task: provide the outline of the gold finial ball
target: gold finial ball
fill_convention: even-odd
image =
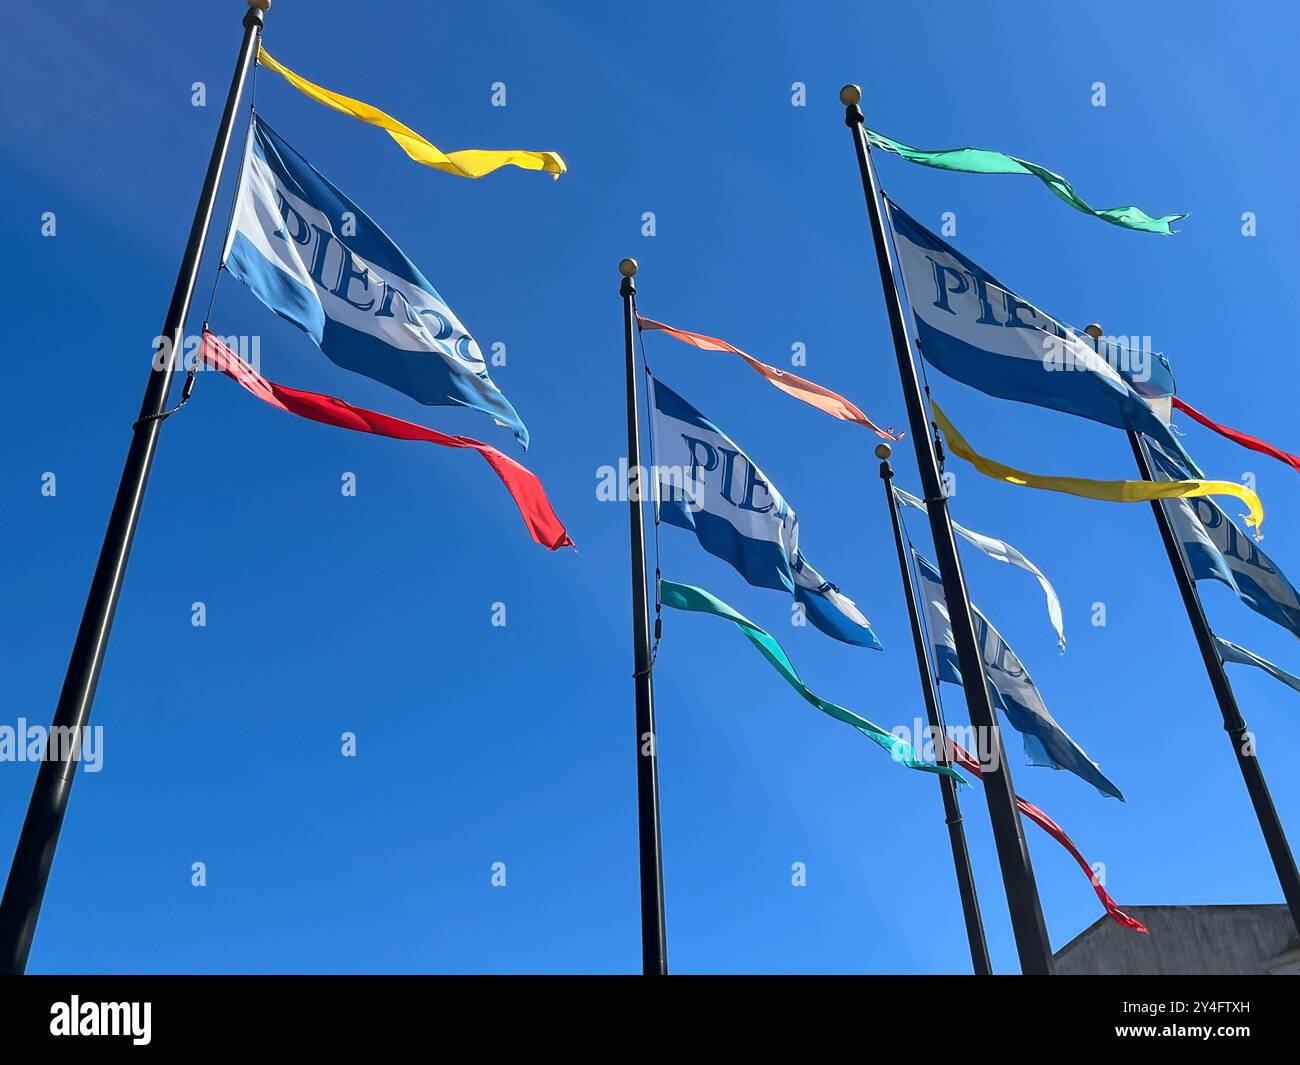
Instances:
[[[625,258],[619,262],[619,271],[622,276],[628,278],[634,277],[637,273],[638,269],[638,265],[636,260],[632,258]]]
[[[248,6],[251,8],[255,8],[265,13],[271,5],[272,0],[247,0]]]
[[[839,98],[842,104],[846,106],[851,106],[859,104],[862,98],[862,92],[861,87],[855,84],[849,84],[842,87],[839,93]]]
[[[1103,333],[1101,325],[1093,322],[1085,327],[1084,332],[1094,340],[1102,338]]]
[[[887,443],[883,442],[875,446],[874,453],[876,457],[882,460],[887,460],[892,455],[892,447]]]

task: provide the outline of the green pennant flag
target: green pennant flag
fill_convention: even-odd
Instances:
[[[912,769],[949,776],[961,783],[968,783],[960,773],[950,768],[921,761],[909,743],[853,712],[819,697],[804,684],[780,644],[769,634],[724,602],[700,588],[664,580],[659,583],[662,604],[681,610],[710,614],[733,622],[769,662],[803,698],[823,713],[852,726],[891,754],[894,760]]]
[[[1125,228],[1174,236],[1171,224],[1188,216],[1179,214],[1153,218],[1135,206],[1097,210],[1080,198],[1065,178],[1037,164],[995,151],[968,147],[956,149],[934,150],[916,149],[867,128],[866,135],[872,146],[894,153],[914,163],[939,169],[969,173],[1030,175],[1036,177],[1060,198],[1081,212]]]

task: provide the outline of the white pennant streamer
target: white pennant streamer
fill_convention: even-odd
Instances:
[[[965,528],[954,521],[952,524],[954,531],[973,544],[990,557],[1001,562],[1007,563],[1032,574],[1038,581],[1046,597],[1049,619],[1058,639],[1058,646],[1061,652],[1065,651],[1066,641],[1063,630],[1063,615],[1059,598],[1048,578],[1037,566],[1014,547],[1005,542]],[[894,490],[898,502],[925,511],[926,507],[922,500],[895,485]]]
[[[1300,677],[1296,677],[1267,660],[1244,648],[1221,637],[1216,636],[1215,639],[1224,662],[1233,662],[1257,667],[1293,689],[1300,692]]]

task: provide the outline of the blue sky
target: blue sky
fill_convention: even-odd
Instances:
[[[1281,2],[1187,14],[1183,4],[1002,5],[726,4],[391,3],[359,20],[355,4],[278,0],[267,19],[267,47],[291,68],[386,109],[443,147],[526,147],[561,151],[571,170],[560,180],[514,170],[467,182],[411,164],[384,134],[317,106],[262,70],[256,104],[277,130],[392,234],[482,342],[508,347],[495,378],[533,431],[528,461],[580,547],[552,555],[529,541],[499,484],[474,456],[313,426],[255,403],[224,378],[202,375],[190,406],[166,425],[92,721],[104,727],[103,771],[79,774],[31,958],[30,971],[636,971],[639,957],[626,507],[596,500],[597,470],[625,453],[618,259],[636,256],[643,314],[722,337],[779,366],[804,343],[807,374],[891,425],[905,420],[856,169],[836,90],[860,81],[869,124],[919,147],[997,147],[1061,171],[1092,204],[1191,214],[1175,239],[1123,231],[1071,211],[1033,180],[947,175],[880,158],[884,187],[924,225],[954,211],[960,250],[1065,322],[1148,337],[1173,360],[1183,398],[1221,420],[1297,450],[1290,255],[1296,236],[1289,46],[1300,18]],[[211,0],[139,15],[105,2],[10,13],[9,91],[0,100],[0,232],[12,276],[2,298],[7,380],[0,724],[49,723],[239,42],[241,2]],[[937,786],[799,700],[728,625],[703,616],[668,616],[656,674],[670,965],[675,972],[965,972],[969,966]],[[965,564],[975,600],[1021,655],[1058,720],[1126,792],[1127,804],[1104,799],[1073,777],[1013,762],[1017,789],[1065,826],[1123,904],[1281,901],[1148,508],[1094,503],[996,484],[957,464],[957,520],[1015,544],[1048,573],[1064,600],[1069,652],[1059,657],[1034,580],[970,553]],[[870,435],[782,397],[735,360],[648,336],[654,370],[746,448],[799,512],[808,556],[868,613],[886,649],[868,653],[791,626],[787,599],[749,586],[679,529],[662,530],[664,575],[706,586],[776,634],[814,690],[889,727],[923,714]],[[976,447],[1032,470],[1114,478],[1133,472],[1123,434],[1049,411],[997,401],[933,374],[935,393]],[[226,277],[211,316],[217,333],[260,336],[264,374],[511,449],[509,435],[475,413],[428,407],[341,369]],[[1300,484],[1292,471],[1185,423],[1187,445],[1212,477],[1255,476],[1267,510],[1265,549],[1300,575]],[[1300,735],[1300,696],[1239,666],[1231,674],[1283,818],[1300,834],[1300,787],[1287,756]],[[1027,824],[1046,920],[1058,949],[1102,913],[1065,852]],[[1016,963],[982,795],[966,790],[964,808],[995,969]],[[1217,632],[1298,671],[1295,640],[1213,585],[1202,592]],[[0,860],[6,869],[35,775],[30,764],[0,763]],[[214,231],[189,328],[200,326],[222,234]],[[899,449],[899,482],[917,487],[910,447]],[[356,732],[358,757],[340,757],[343,732]],[[947,691],[950,720],[964,720],[960,692]],[[193,82],[207,83],[208,107],[191,106]],[[206,862],[207,887],[190,886],[193,862]],[[806,863],[808,886],[791,886],[791,863]],[[490,106],[492,83],[506,83],[507,107]],[[806,83],[807,107],[791,106],[792,83]],[[224,226],[233,170],[216,213]]]

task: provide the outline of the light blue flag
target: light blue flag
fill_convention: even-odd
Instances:
[[[1195,580],[1216,580],[1228,585],[1249,608],[1300,637],[1300,594],[1276,564],[1261,550],[1253,539],[1241,531],[1223,509],[1206,497],[1163,501],[1164,506]],[[1157,479],[1176,480],[1186,476],[1177,463],[1155,448],[1150,448],[1154,471]]]
[[[1105,795],[1123,800],[1122,793],[1053,718],[1023,664],[979,610],[972,605],[972,614],[986,672],[997,703],[1010,725],[1022,734],[1025,754],[1031,764],[1070,771]],[[941,579],[937,568],[913,551],[920,578],[920,587],[939,680],[961,685],[962,679]]]
[[[1021,299],[972,261],[915,221],[892,201],[887,205],[905,289],[913,313],[920,350],[926,361],[946,375],[993,396],[1046,407],[1119,428],[1140,431],[1183,455],[1181,446],[1148,400],[1158,403],[1174,393],[1173,378],[1165,356],[1113,340],[1099,345]]]
[[[1220,654],[1224,661],[1253,666],[1262,670],[1296,691],[1300,691],[1300,678],[1285,671],[1271,662],[1240,646],[1217,635],[1215,638]]]
[[[245,283],[268,308],[306,331],[335,364],[386,384],[427,405],[459,405],[483,411],[511,430],[526,449],[529,433],[511,404],[493,383],[478,345],[430,282],[369,216],[319,173],[255,114],[250,129],[235,209],[223,257],[225,269]]]
[[[799,520],[776,488],[736,444],[681,397],[659,381],[654,381],[656,468],[653,475],[658,513],[663,521],[695,533],[703,549],[731,564],[753,586],[790,591],[813,626],[840,641],[879,650],[880,643],[856,605],[810,566],[799,547]]]

